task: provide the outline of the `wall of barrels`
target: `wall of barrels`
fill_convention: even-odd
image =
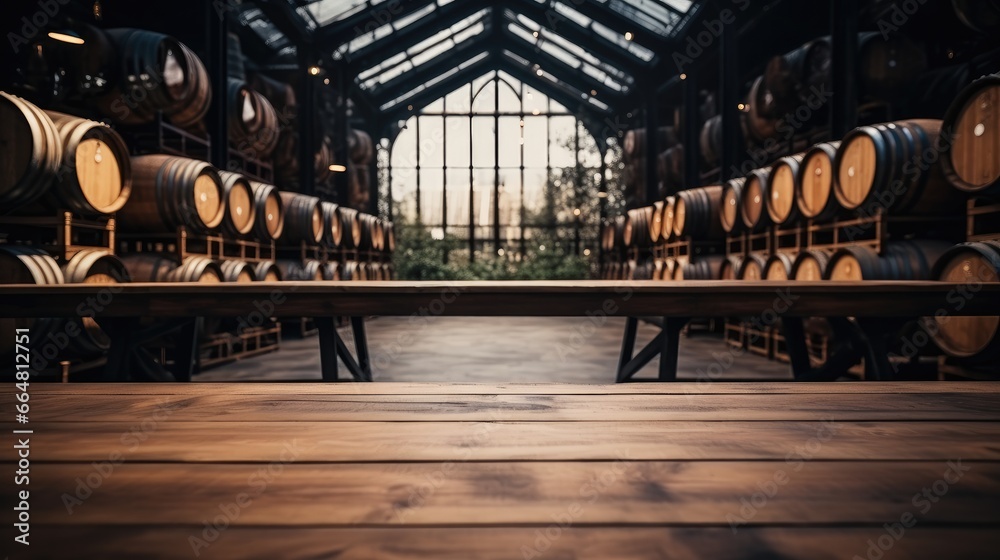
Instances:
[[[981,283],[1000,281],[1000,75],[989,75],[973,82],[953,100],[943,119],[915,119],[886,122],[858,127],[840,139],[810,145],[724,183],[688,189],[607,221],[602,232],[603,259],[601,274],[606,279],[673,281],[710,280],[766,281],[785,280],[826,282],[892,280],[944,280],[968,285],[970,298]],[[932,361],[941,374],[974,374],[984,367],[993,376],[1000,353],[1000,317],[972,318],[960,317],[961,301],[954,308],[921,322],[923,331],[904,340],[894,357],[905,362]],[[787,359],[779,324],[758,317],[728,319],[722,332],[728,345],[775,359]],[[832,342],[829,325],[821,317],[809,322],[809,340],[814,360],[823,361]]]
[[[84,25],[91,50],[126,67],[119,80],[82,103],[60,102],[47,106],[7,92],[0,94],[0,283],[95,283],[111,285],[128,282],[190,282],[373,281],[393,279],[394,224],[348,207],[280,188],[280,177],[300,158],[295,149],[283,144],[282,114],[268,98],[280,97],[282,111],[295,101],[286,84],[230,76],[228,92],[212,92],[203,62],[187,46],[166,35],[135,29],[100,30]],[[207,322],[202,331],[202,367],[276,349],[284,333],[310,334],[310,327],[298,318],[279,318],[279,309],[268,322],[250,325],[235,320]],[[35,341],[79,332],[45,358],[43,373],[83,372],[100,366],[110,342],[98,323],[88,318],[60,321],[41,318],[28,321],[4,321],[4,329],[30,322]],[[229,95],[229,169],[219,169],[208,163],[210,144],[203,123],[213,95]],[[371,138],[361,131],[352,131],[352,159],[367,165],[371,160]],[[317,178],[331,174],[332,150],[327,145],[326,157],[316,157]],[[150,350],[153,355],[165,355],[162,348]]]

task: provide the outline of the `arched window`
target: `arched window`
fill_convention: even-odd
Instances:
[[[583,255],[597,254],[601,200],[598,196],[607,164],[618,159],[608,156],[579,119],[565,107],[502,71],[489,73],[430,104],[404,122],[393,141],[383,143],[380,158],[383,210],[398,222],[427,228],[434,239],[449,240],[451,250],[473,254],[521,254],[542,231],[552,234],[558,249]]]

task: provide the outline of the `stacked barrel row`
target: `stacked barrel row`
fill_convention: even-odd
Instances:
[[[684,175],[684,148],[679,139],[679,128],[675,125],[656,128],[656,147],[657,155],[654,164],[659,193],[674,192],[682,187]],[[623,140],[623,160],[624,168],[623,179],[629,193],[645,193],[647,169],[647,132],[644,128],[626,131]]]
[[[937,223],[963,221],[970,197],[997,200],[1000,189],[1000,77],[988,76],[971,85],[954,103],[944,120],[909,120],[859,127],[838,141],[819,144],[721,185],[688,190],[651,207],[635,209],[606,226],[602,246],[611,257],[603,272],[606,278],[638,278],[848,281],[938,279],[974,285],[1000,280],[1000,221],[993,225],[995,236],[955,245],[961,238],[934,235]],[[875,244],[845,241],[836,246],[811,247],[808,242],[785,250],[769,243],[766,250],[756,251],[747,243],[742,251],[726,256],[710,256],[685,263],[670,276],[668,262],[629,260],[635,254],[621,248],[661,243],[691,228],[690,234],[709,239],[721,230],[732,236],[797,231],[875,216],[886,216],[886,222],[862,223],[859,227],[882,227],[896,219],[918,224],[917,233],[891,237],[877,249]],[[1000,357],[1000,317],[974,318],[950,317],[950,313],[927,322],[929,331],[943,351],[976,364]],[[686,223],[694,199],[718,210],[715,223],[689,228]],[[684,201],[684,216],[678,226],[679,202]]]

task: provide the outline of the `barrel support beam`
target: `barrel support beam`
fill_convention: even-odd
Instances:
[[[859,94],[857,74],[859,4],[859,0],[831,0],[832,75],[832,83],[837,85],[834,89],[831,114],[831,137],[840,138],[856,126]]]

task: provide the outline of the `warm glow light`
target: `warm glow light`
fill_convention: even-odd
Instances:
[[[407,110],[412,111],[413,109],[413,105],[411,104],[407,106]]]
[[[536,116],[540,114],[540,110],[536,109],[535,108],[532,112],[532,114]]]
[[[597,95],[597,91],[592,89],[591,92],[591,96],[595,96]]]
[[[585,249],[583,253],[585,257],[586,256],[590,256],[591,254],[591,250],[589,249]]]
[[[499,248],[501,249],[498,249],[498,255],[502,257],[503,256],[505,255],[505,251],[503,248]]]
[[[581,209],[577,208],[573,211],[574,216],[580,216],[582,212],[581,213]]]
[[[685,73],[683,73],[679,75],[680,80],[686,80],[687,76]]]
[[[739,103],[737,107],[739,111],[744,111],[748,109],[748,106],[742,103]]]
[[[329,85],[330,84],[330,80],[329,78],[325,78],[323,82],[324,82],[325,85]]]
[[[625,34],[625,38],[628,42],[629,41],[633,40],[634,36],[632,32],[626,32]]]
[[[81,45],[86,42],[81,37],[64,33],[54,32],[50,32],[47,34],[49,38],[62,42],[73,44]]]
[[[537,76],[543,76],[543,70],[539,68],[536,72]]]
[[[603,191],[599,191],[597,195],[599,199],[600,198],[608,198],[608,193]]]
[[[540,32],[536,31],[532,33],[535,38],[539,37],[539,33]]]
[[[337,164],[333,164],[329,166],[329,170],[333,172],[340,173],[346,172],[347,171],[347,167],[343,165]]]

